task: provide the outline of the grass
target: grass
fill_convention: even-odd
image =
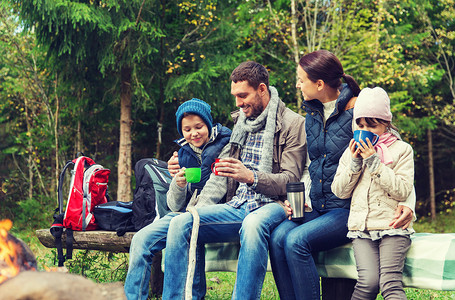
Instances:
[[[75,254],[80,258],[70,266],[70,270],[78,273],[83,272],[88,277],[100,282],[115,281],[123,281],[125,277],[125,271],[128,255],[122,254],[114,255],[106,254],[100,255],[100,252],[94,251],[79,251],[75,250]],[[217,300],[230,299],[234,286],[236,273],[228,272],[207,272],[207,300]],[[55,266],[55,249],[48,249],[41,245],[37,239],[33,230],[28,232],[13,232],[11,233],[20,238],[30,246],[38,261],[39,269]],[[441,214],[435,222],[431,222],[428,218],[420,218],[414,225],[414,229],[418,232],[444,233],[455,232],[455,212],[447,214]],[[450,299],[455,300],[455,291],[439,291],[408,288],[405,289],[408,299]],[[266,275],[262,291],[261,298],[269,300],[275,299],[279,299],[279,297],[273,277],[272,273],[268,272]],[[161,297],[150,297],[150,299],[161,299]],[[383,298],[379,295],[376,300]]]
[[[230,272],[207,272],[207,293],[205,299],[210,300],[214,300],[231,299],[231,295],[234,287],[236,273]],[[278,291],[277,290],[272,273],[268,272],[266,275],[261,295],[261,299],[265,299],[269,300],[275,299],[279,299]]]
[[[433,223],[429,217],[422,217],[417,220],[413,227],[416,232],[440,233],[455,233],[455,212],[450,212],[446,214],[440,213]]]
[[[229,272],[211,272],[207,274],[207,287],[208,285],[206,300],[225,300],[231,299],[231,294],[234,286],[235,278],[235,273]],[[437,299],[444,300],[455,299],[455,291],[439,291],[408,288],[404,288],[408,299],[423,300]],[[266,276],[262,291],[261,298],[265,300],[280,299],[276,287],[272,274],[269,271]],[[378,295],[377,300],[383,299],[382,295]],[[152,298],[156,300],[160,298]]]

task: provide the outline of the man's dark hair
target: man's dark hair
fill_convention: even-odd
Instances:
[[[257,62],[252,61],[248,61],[242,63],[234,69],[230,77],[231,80],[235,83],[243,81],[247,81],[250,86],[256,90],[262,82],[269,88],[269,74],[265,67]]]

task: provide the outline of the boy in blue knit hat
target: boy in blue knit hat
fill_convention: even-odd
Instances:
[[[181,168],[174,176],[167,194],[167,203],[172,212],[138,231],[133,237],[130,248],[130,257],[128,273],[124,285],[125,293],[128,299],[147,299],[148,295],[152,259],[155,254],[165,248],[167,232],[171,219],[180,211],[184,211],[195,191],[200,192],[211,175],[211,165],[229,142],[232,131],[218,123],[213,125],[210,105],[200,99],[194,98],[180,105],[176,113],[177,130],[182,137],[175,141],[181,148],[174,156],[179,162]],[[187,183],[184,174],[185,168],[196,167],[201,168],[201,181],[197,183]],[[205,281],[205,275],[203,271],[195,275],[194,286],[200,295],[196,295],[198,299],[203,298],[206,290]],[[198,203],[199,206],[217,203]],[[202,246],[198,251],[205,251]]]
[[[175,141],[181,148],[178,152],[178,159],[181,169],[175,175],[170,187],[167,198],[168,207],[173,211],[184,211],[189,201],[195,190],[201,191],[211,174],[211,165],[220,154],[221,150],[229,141],[231,130],[218,123],[213,126],[210,105],[200,99],[194,98],[180,105],[176,113],[177,128],[182,138]],[[186,168],[201,167],[201,181],[198,183],[187,183],[184,175]],[[188,200],[184,203],[182,199]]]

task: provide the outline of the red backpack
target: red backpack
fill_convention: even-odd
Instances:
[[[61,237],[64,229],[66,229],[67,238],[66,243],[67,252],[66,258],[71,260],[72,256],[73,230],[77,231],[94,230],[98,228],[93,212],[95,206],[107,202],[107,187],[110,170],[94,162],[91,158],[84,156],[79,156],[78,158],[67,162],[62,171],[59,177],[58,190],[58,207],[55,211],[53,223],[50,230],[55,239],[56,246],[58,251],[59,266],[63,266],[65,259],[63,255]],[[63,213],[63,196],[62,189],[66,171],[71,166],[73,166],[69,192],[65,211]]]

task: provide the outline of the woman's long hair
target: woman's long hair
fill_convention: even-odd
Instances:
[[[357,96],[360,92],[360,87],[352,76],[344,74],[343,68],[338,58],[332,53],[326,50],[318,50],[301,57],[299,64],[306,73],[309,79],[314,82],[318,80],[323,80],[326,84],[335,89],[339,89],[341,85],[341,78],[343,78],[351,89],[354,95]]]

